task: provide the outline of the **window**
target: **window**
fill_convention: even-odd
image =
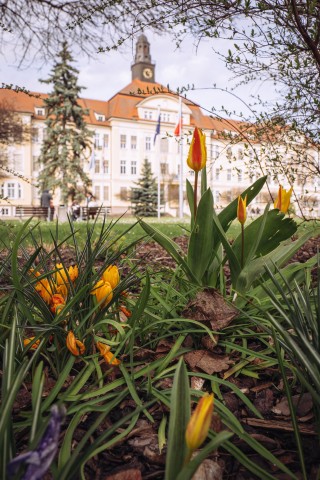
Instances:
[[[144,119],[147,119],[152,120],[153,116],[153,112],[150,110],[144,110]]]
[[[168,168],[168,164],[166,163],[160,163],[160,170],[162,175],[167,175],[169,173]]]
[[[124,134],[120,135],[120,147],[121,149],[125,149],[126,147],[126,135],[122,135]]]
[[[232,155],[232,151],[231,147],[228,147],[226,151],[226,155],[228,159],[231,159]]]
[[[96,200],[100,200],[100,186],[95,186],[94,189],[94,195],[96,199]]]
[[[108,148],[109,146],[109,135],[107,134],[103,134],[103,144],[104,148]]]
[[[231,202],[232,198],[232,193],[231,191],[227,191],[226,193],[227,201],[230,202]]]
[[[102,147],[100,134],[97,132],[96,131],[94,138],[94,145],[97,149],[101,149]]]
[[[131,163],[131,175],[136,175],[137,173],[137,161],[132,160]]]
[[[242,182],[243,179],[242,170],[238,170],[237,172],[238,178],[238,182]]]
[[[8,181],[10,182],[6,182],[1,185],[1,195],[9,199],[20,199],[22,196],[22,191],[20,183],[16,182]]]
[[[100,122],[106,121],[105,120],[105,115],[103,114],[99,114],[101,113],[94,112],[95,114],[96,120]]]
[[[162,112],[160,115],[161,121],[164,122],[170,122],[170,114],[168,113]]]
[[[109,174],[109,160],[103,160],[102,167],[102,173],[107,174]]]
[[[137,137],[135,136],[131,136],[131,149],[136,150],[137,146]]]
[[[120,187],[120,198],[123,202],[124,201],[128,200],[128,192],[127,187]]]
[[[0,210],[0,215],[7,216],[9,216],[9,208],[5,207],[2,207]]]
[[[120,174],[126,174],[126,160],[121,160],[120,163]]]
[[[215,193],[215,203],[218,203],[220,200],[220,193],[221,192],[217,191]]]
[[[220,168],[216,168],[215,173],[215,180],[219,181],[218,180],[220,179]]]
[[[103,200],[109,201],[109,186],[103,186]]]
[[[243,149],[239,148],[238,151],[238,160],[242,160],[243,158]]]
[[[100,174],[100,160],[99,158],[95,158],[94,167],[94,172],[98,174],[99,172]]]
[[[40,107],[39,109],[39,107],[35,107],[35,111],[36,115],[41,116],[45,116],[45,109]]]
[[[160,141],[160,152],[163,153],[167,153],[168,151],[168,138],[161,138]]]
[[[227,180],[230,181],[232,180],[232,174],[231,169],[228,169],[227,172]]]
[[[145,149],[147,150],[151,150],[151,137],[146,137],[145,142]]]
[[[32,142],[34,143],[38,143],[39,141],[39,129],[37,128],[32,128]]]

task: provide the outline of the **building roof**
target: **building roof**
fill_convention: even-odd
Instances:
[[[107,101],[84,98],[79,98],[79,104],[84,108],[88,109],[88,114],[84,117],[88,124],[99,126],[106,126],[110,125],[110,120],[116,118],[127,120],[135,120],[139,119],[137,105],[145,98],[150,98],[155,95],[171,95],[177,98],[177,94],[162,85],[158,83],[145,82],[135,78],[134,80],[109,99]],[[43,100],[49,96],[45,93],[31,92],[29,94],[8,89],[0,89],[0,102],[4,100],[8,101],[13,107],[15,111],[22,113],[29,114],[35,119],[44,120],[44,116],[38,115],[35,108],[44,106]],[[232,120],[220,119],[212,116],[204,115],[200,107],[189,99],[183,97],[182,101],[191,110],[190,123],[190,127],[197,127],[217,132],[230,131],[239,131],[241,126],[243,129],[244,122]],[[105,116],[105,121],[98,120],[96,114]]]

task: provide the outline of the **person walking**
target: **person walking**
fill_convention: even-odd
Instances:
[[[41,207],[47,208],[48,210],[48,212],[47,219],[51,221],[52,219],[53,221],[54,208],[53,203],[52,196],[49,191],[50,190],[45,189],[42,194],[41,197],[40,204],[41,202]],[[53,212],[52,210],[53,208]]]

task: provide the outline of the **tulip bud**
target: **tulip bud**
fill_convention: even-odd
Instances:
[[[187,161],[189,168],[197,172],[204,168],[206,164],[207,158],[207,153],[206,146],[205,135],[202,130],[196,127],[193,133],[193,136],[189,150]]]
[[[293,189],[292,187],[287,192],[280,184],[278,192],[278,195],[274,203],[274,208],[278,209],[280,211],[285,214],[289,210],[290,200]]]
[[[73,355],[77,356],[82,355],[85,351],[85,345],[79,340],[77,340],[73,332],[69,330],[66,341],[66,345],[69,350]]]
[[[193,451],[200,447],[206,438],[207,437],[211,421],[213,410],[214,399],[213,394],[206,393],[199,401],[196,408],[193,413],[191,417],[187,426],[186,433],[186,442],[189,450]]]
[[[103,272],[102,276],[102,280],[103,278],[104,282],[108,282],[111,285],[112,289],[116,288],[120,281],[120,277],[119,272],[117,266],[113,265],[111,265]]]
[[[247,215],[246,213],[247,195],[243,200],[241,196],[238,196],[237,218],[242,225],[246,222]]]

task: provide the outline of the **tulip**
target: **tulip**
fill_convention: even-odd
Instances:
[[[59,313],[60,310],[65,306],[65,302],[64,298],[61,294],[57,293],[53,295],[52,296],[50,300],[50,309],[54,314]]]
[[[207,158],[206,144],[205,139],[205,135],[202,130],[196,127],[193,133],[193,137],[191,143],[187,159],[187,163],[190,168],[196,172],[198,172],[205,167]]]
[[[33,341],[35,337],[33,336],[28,338],[27,338],[23,340],[24,347],[27,347],[31,342],[32,344],[30,348],[34,350],[36,350],[38,347],[40,343],[40,339],[39,339],[34,342]]]
[[[105,282],[104,280],[99,280],[95,285],[92,291],[91,290],[91,294],[96,296],[97,302],[102,305],[100,306],[105,306],[111,301],[113,296],[112,289],[112,288],[109,282]]]
[[[274,203],[274,207],[283,213],[287,213],[290,204],[290,200],[293,189],[292,186],[287,192],[280,184],[279,188],[278,195]]]
[[[237,218],[242,225],[246,222],[247,215],[246,214],[247,198],[247,194],[244,199],[240,196],[238,196]]]
[[[118,269],[115,265],[111,265],[103,272],[102,277],[103,280],[111,285],[112,289],[115,289],[117,285],[118,285],[120,281],[120,277]]]
[[[81,341],[77,339],[72,331],[69,331],[66,341],[66,345],[69,350],[73,355],[77,356],[82,355],[85,351],[85,345]]]
[[[101,342],[97,342],[96,344],[98,349],[99,349],[100,353],[103,357],[107,363],[115,366],[119,365],[121,362],[121,361],[114,357],[114,356],[110,350],[110,346],[106,345],[106,344]]]
[[[200,447],[206,438],[207,437],[211,421],[213,410],[214,399],[213,394],[206,393],[200,400],[189,421],[186,431],[186,441],[189,451],[193,451]]]

